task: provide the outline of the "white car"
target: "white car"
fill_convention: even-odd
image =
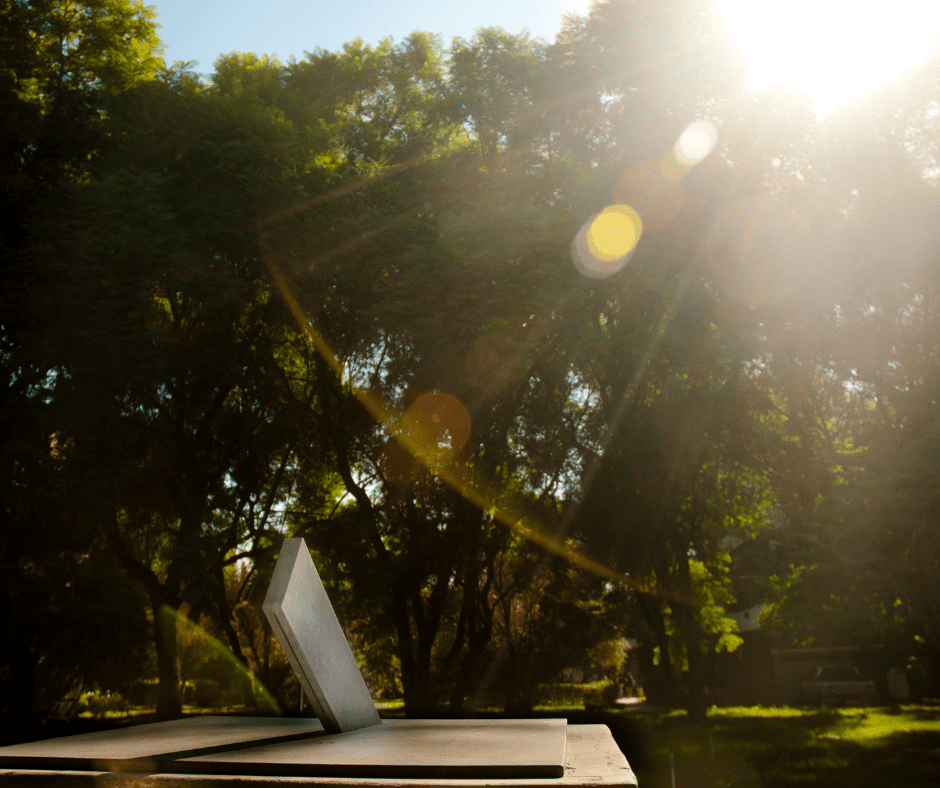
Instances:
[[[838,703],[846,704],[869,705],[877,703],[878,697],[874,682],[863,678],[858,669],[851,665],[831,665],[817,667],[811,680],[802,682],[802,690],[808,701],[830,705]]]

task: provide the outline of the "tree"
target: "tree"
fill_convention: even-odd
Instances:
[[[333,166],[345,166],[357,174],[374,174],[386,167],[407,164],[428,155],[439,145],[446,145],[454,127],[445,114],[443,100],[445,91],[442,48],[438,36],[415,31],[399,44],[386,37],[375,49],[358,39],[344,45],[342,52],[328,52],[318,48],[303,60],[289,65],[287,78],[293,94],[307,103],[322,120],[329,133],[329,154],[335,156]],[[317,151],[322,157],[328,149]]]
[[[800,318],[787,317],[804,331],[786,350],[790,363],[815,364],[820,410],[826,425],[836,480],[814,510],[808,510],[796,535],[803,543],[790,571],[781,573],[780,605],[774,621],[799,641],[882,644],[888,652],[914,650],[916,636],[926,643],[932,639],[930,574],[932,521],[921,503],[930,490],[929,458],[935,394],[935,368],[936,272],[931,251],[935,245],[933,189],[927,179],[931,153],[923,138],[932,123],[929,107],[935,105],[936,85],[929,73],[935,62],[929,62],[891,91],[881,91],[828,119],[817,165],[828,199],[839,211],[827,234],[828,256],[817,261],[817,284],[802,297]]]
[[[34,285],[22,303],[44,320],[11,325],[25,340],[12,351],[36,367],[42,386],[29,393],[53,416],[49,432],[58,442],[57,461],[69,470],[64,479],[82,491],[80,508],[90,534],[105,535],[127,573],[142,584],[149,598],[161,682],[160,715],[178,715],[180,706],[174,620],[163,613],[187,604],[193,616],[214,615],[236,656],[244,661],[224,589],[224,567],[236,559],[239,544],[254,552],[269,546],[273,508],[293,482],[293,454],[310,424],[309,345],[290,325],[290,312],[272,295],[254,219],[295,195],[308,163],[294,151],[303,151],[305,138],[252,97],[206,92],[191,75],[178,69],[108,98],[101,146],[80,179],[61,185],[29,227],[24,253]]]
[[[216,619],[237,659],[245,663],[224,584],[224,568],[232,562],[267,549],[277,538],[275,504],[284,500],[295,480],[295,455],[301,443],[313,440],[315,393],[311,385],[313,347],[292,327],[290,314],[281,300],[272,297],[269,272],[256,231],[256,217],[278,207],[278,201],[297,193],[295,145],[302,149],[304,138],[250,94],[199,93],[195,84],[183,73],[176,84],[157,85],[152,96],[140,96],[132,108],[139,119],[121,152],[158,183],[153,198],[162,213],[163,231],[174,228],[145,290],[146,304],[134,321],[144,338],[133,343],[140,377],[123,380],[122,412],[112,414],[127,440],[120,448],[129,464],[112,494],[115,517],[110,539],[127,571],[146,587],[153,611],[161,685],[160,714],[178,714],[179,701],[173,621],[160,630],[161,610],[187,604],[196,620],[204,613]],[[136,226],[138,243],[145,227]]]
[[[70,275],[81,276],[47,255],[59,228],[55,223],[88,174],[93,159],[110,145],[105,120],[107,106],[113,97],[153,77],[160,59],[152,11],[123,0],[27,3],[9,1],[0,5],[2,60],[0,95],[4,124],[0,139],[0,249],[3,255],[0,362],[3,372],[2,506],[6,549],[3,556],[5,630],[11,644],[5,655],[9,692],[4,707],[13,718],[48,712],[51,704],[39,694],[39,682],[64,691],[74,682],[105,680],[99,648],[134,651],[140,622],[133,593],[114,604],[101,604],[99,580],[121,585],[96,533],[79,473],[69,459],[74,451],[73,431],[97,415],[85,395],[71,401],[59,395],[72,372],[70,325],[61,307],[79,293],[69,293]],[[74,647],[85,636],[98,639],[84,648]],[[127,642],[114,640],[118,633],[128,634]]]
[[[501,675],[512,704],[529,704],[540,667],[548,677],[566,649],[544,650],[544,633],[563,621],[567,646],[586,649],[604,626],[604,599],[630,588],[656,638],[666,673],[688,673],[692,711],[704,712],[710,654],[733,646],[730,579],[749,550],[783,600],[776,617],[804,634],[823,626],[807,616],[830,597],[861,600],[856,617],[924,633],[937,631],[929,584],[936,421],[934,211],[923,175],[934,165],[929,85],[908,113],[869,107],[868,137],[845,119],[819,124],[805,98],[779,89],[755,99],[735,87],[740,68],[713,13],[700,4],[603,3],[567,23],[554,45],[490,28],[446,48],[430,34],[311,53],[287,65],[248,53],[223,55],[207,85],[183,68],[156,70],[150,15],[122,2],[7,4],[4,106],[13,121],[3,133],[4,248],[16,262],[3,281],[4,444],[0,488],[15,538],[2,560],[14,579],[45,563],[84,577],[84,552],[117,576],[115,560],[147,593],[161,683],[160,714],[180,711],[173,610],[211,621],[235,655],[286,687],[267,632],[245,604],[259,595],[285,532],[307,535],[349,629],[378,682],[396,684],[377,664],[397,664],[409,714],[466,705],[487,675]],[[16,622],[13,656],[25,678],[45,641],[43,603]],[[67,572],[30,575],[52,605]],[[709,143],[691,158],[681,142],[688,132]],[[42,528],[52,536],[45,547],[30,545],[29,532]],[[729,564],[726,536],[747,540]],[[780,550],[766,556],[771,526]]]
[[[603,581],[589,573],[572,568],[544,551],[534,550],[519,538],[515,550],[507,550],[496,565],[493,590],[496,626],[492,672],[497,674],[498,687],[504,697],[505,708],[515,712],[530,711],[538,700],[539,684],[554,681],[564,668],[586,666],[591,651],[609,633],[602,611]],[[486,692],[490,688],[484,685],[478,688],[477,693]]]
[[[663,443],[657,490],[668,500],[662,520],[675,523],[673,553],[658,554],[661,583],[673,578],[690,609],[696,596],[685,551],[694,543],[703,553],[715,547],[697,532],[705,519],[723,523],[722,491],[745,483],[747,466],[725,442],[738,426],[730,404],[761,407],[761,382],[743,372],[750,360],[746,320],[708,329],[718,309],[704,282],[669,256],[657,260],[656,244],[634,260],[634,270],[650,267],[630,282],[646,285],[634,295],[621,283],[609,287],[578,279],[569,259],[569,243],[597,199],[586,196],[612,175],[585,176],[547,141],[550,131],[514,120],[520,112],[539,111],[533,96],[550,81],[541,49],[499,31],[482,31],[473,42],[457,42],[452,51],[452,85],[476,147],[382,181],[381,189],[398,187],[404,213],[328,256],[331,266],[291,284],[307,314],[336,350],[336,369],[354,370],[335,392],[350,403],[359,385],[363,401],[391,435],[387,440],[352,413],[336,426],[332,442],[341,476],[359,511],[349,511],[361,561],[374,560],[382,583],[394,591],[388,618],[396,624],[408,711],[430,701],[432,655],[449,586],[463,596],[453,642],[468,649],[460,666],[469,677],[493,631],[493,608],[487,601],[504,539],[490,542],[494,516],[518,526],[516,512],[550,506],[562,484],[576,485],[586,469],[579,456],[597,447],[608,419],[619,427],[618,405],[630,375],[614,380],[626,346],[639,360],[643,352],[634,336],[604,355],[596,348],[597,328],[620,338],[617,318],[645,315],[647,332],[672,323],[668,294],[647,284],[663,272],[682,294],[677,312],[688,325],[657,358],[645,386],[655,397],[664,434],[649,435],[649,443]],[[464,411],[471,429],[456,456],[442,462],[428,445],[454,444],[456,426],[441,434],[453,414]],[[720,376],[713,385],[707,364],[685,360],[689,345],[700,333]],[[706,413],[716,425],[684,456],[683,438]],[[432,422],[409,436],[409,417],[424,397],[440,404],[426,412]],[[529,530],[564,551],[565,527],[559,539],[551,533],[558,520],[557,501],[548,526]],[[451,493],[425,475],[422,464],[470,501],[470,506],[444,501]],[[464,545],[470,564],[456,571],[450,529]],[[698,654],[696,617],[680,608],[694,655]],[[666,438],[666,429],[690,402],[683,433]],[[356,192],[357,204],[367,208],[372,184]],[[710,438],[720,440],[717,454],[702,454]],[[457,706],[465,695],[458,680],[451,698]],[[586,401],[588,418],[583,419],[575,400]],[[351,566],[353,553],[346,553],[336,561]],[[409,470],[391,469],[400,456]],[[745,451],[763,451],[756,438]],[[318,300],[327,290],[335,307]],[[680,480],[669,469],[680,461]],[[730,359],[719,358],[725,341]],[[701,511],[688,517],[686,504]],[[337,398],[331,412],[342,412]]]
[[[541,42],[530,40],[527,33],[512,35],[499,28],[484,28],[477,31],[471,42],[456,38],[450,50],[450,99],[454,106],[455,120],[468,124],[484,161],[501,152],[521,153],[531,143],[537,88],[544,76],[545,45]]]

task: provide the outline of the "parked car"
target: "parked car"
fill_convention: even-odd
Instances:
[[[876,703],[879,698],[873,681],[864,679],[858,669],[851,665],[818,666],[810,680],[802,682],[802,689],[805,697],[811,702],[833,705],[840,703],[847,704],[867,705]]]

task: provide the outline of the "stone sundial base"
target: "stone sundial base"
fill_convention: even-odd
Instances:
[[[184,774],[420,778],[556,778],[564,775],[566,739],[566,720],[387,720],[380,725],[342,734],[326,734],[318,720],[306,718],[267,718],[206,716],[74,736],[0,748],[0,767],[63,770],[100,770],[112,772],[159,772]]]
[[[279,784],[296,780],[328,785],[413,786],[433,785],[466,788],[490,786],[599,785],[636,786],[636,779],[605,725],[567,727],[565,719],[496,720],[381,720],[303,539],[285,539],[262,607],[318,718],[197,717],[0,748],[0,780],[15,777],[20,783],[36,785],[99,785],[102,775],[133,786],[169,780],[171,785]]]
[[[163,785],[199,787],[281,785],[299,780],[306,783],[400,788],[404,786],[442,786],[452,788],[575,786],[636,786],[636,779],[605,725],[567,726],[564,720],[386,720],[380,725],[338,735],[325,733],[318,720],[306,718],[266,718],[205,716],[48,740],[0,748],[0,782],[26,785],[85,786],[113,785],[118,786]]]

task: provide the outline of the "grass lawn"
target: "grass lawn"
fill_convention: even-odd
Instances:
[[[107,711],[97,714],[85,711],[76,716],[78,720],[128,720],[139,717],[145,719],[141,722],[150,722],[155,713],[155,707],[151,706],[131,707],[122,711]],[[244,714],[253,715],[258,713],[258,709],[250,709],[242,705],[208,707],[184,704],[181,711],[184,716],[205,715],[235,715]]]
[[[907,706],[896,709],[878,708],[712,708],[704,725],[694,724],[681,712],[666,713],[640,709],[614,713],[609,723],[627,753],[642,788],[671,788],[670,753],[675,767],[675,788],[717,788],[722,785],[737,788],[788,788],[797,786],[915,788],[940,786],[940,708]],[[630,721],[624,728],[617,718],[623,716]],[[629,743],[630,737],[642,741]]]

